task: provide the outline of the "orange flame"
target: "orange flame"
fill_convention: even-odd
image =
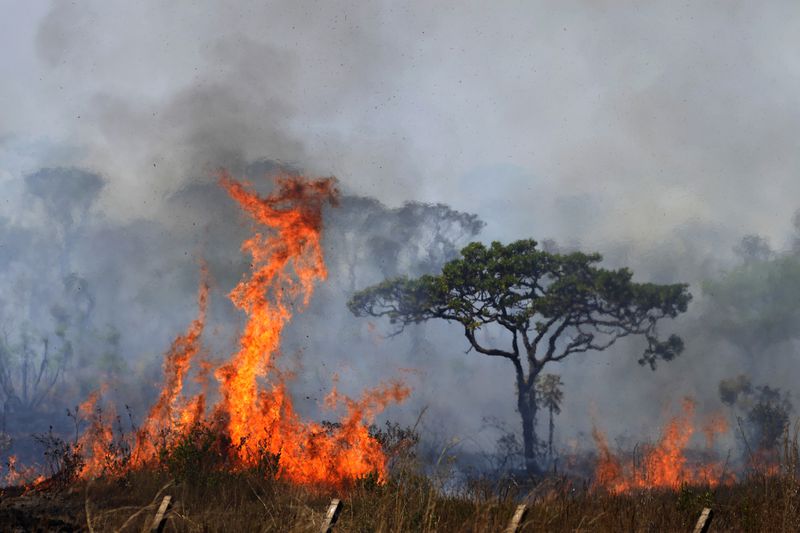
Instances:
[[[333,178],[309,181],[297,176],[280,177],[276,182],[276,191],[264,198],[223,171],[219,182],[254,222],[269,228],[268,234],[258,231],[243,243],[242,250],[252,256],[251,273],[234,288],[229,296],[233,303],[247,314],[248,319],[240,337],[238,351],[213,373],[219,384],[220,400],[207,412],[206,405],[208,378],[213,366],[206,361],[200,361],[198,379],[203,391],[187,401],[183,399],[183,386],[193,361],[202,350],[201,339],[206,320],[209,282],[205,265],[198,295],[198,315],[185,334],[176,338],[165,357],[164,384],[158,399],[138,432],[129,465],[136,468],[157,462],[157,440],[172,439],[187,435],[196,424],[203,424],[225,434],[232,444],[231,467],[238,468],[254,467],[265,452],[278,459],[277,475],[295,482],[341,486],[359,477],[376,474],[379,480],[385,480],[387,460],[379,444],[369,433],[367,424],[390,403],[403,401],[411,391],[399,381],[384,384],[364,392],[360,399],[354,400],[341,395],[334,389],[325,401],[328,409],[343,405],[346,412],[338,424],[326,425],[301,420],[295,412],[282,374],[275,368],[274,359],[279,353],[282,330],[292,316],[291,308],[306,307],[313,293],[314,284],[327,276],[321,245],[322,211],[325,204],[336,204],[338,195]],[[91,450],[91,459],[83,471],[83,476],[95,476],[104,471],[113,442],[110,426],[94,420],[82,438],[82,449]],[[93,411],[99,395],[93,394],[81,409],[86,413]]]
[[[279,190],[269,198],[262,199],[226,174],[222,174],[221,184],[228,192],[255,221],[275,229],[275,234],[265,236],[258,232],[243,243],[242,250],[252,256],[252,275],[238,284],[230,294],[231,301],[250,316],[240,340],[240,349],[229,364],[218,370],[216,377],[220,380],[223,397],[221,407],[229,416],[229,433],[235,444],[253,433],[251,423],[259,418],[258,387],[256,378],[266,375],[273,354],[277,352],[283,327],[291,317],[286,301],[301,294],[304,306],[310,299],[315,281],[323,279],[328,275],[323,261],[321,246],[322,207],[325,202],[334,202],[337,195],[332,179],[307,182],[294,178],[279,180]],[[299,282],[299,286],[293,281],[291,265]]]
[[[191,324],[186,333],[175,338],[164,359],[164,382],[158,399],[151,409],[148,417],[137,433],[135,447],[131,456],[131,465],[138,466],[156,454],[154,439],[159,431],[176,427],[179,422],[193,422],[199,415],[196,404],[201,402],[204,409],[204,402],[196,400],[190,405],[179,406],[179,402],[185,376],[189,371],[192,360],[201,350],[200,338],[204,330],[207,312],[209,285],[209,277],[207,265],[201,261],[201,280],[198,292],[198,316]],[[190,416],[193,412],[197,416]]]
[[[685,484],[716,486],[725,477],[723,465],[713,462],[709,464],[689,464],[685,455],[685,451],[695,430],[692,422],[695,410],[695,401],[685,397],[682,407],[684,411],[671,419],[663,430],[660,438],[656,444],[645,448],[640,464],[627,468],[623,461],[611,452],[605,435],[597,428],[593,428],[593,436],[598,452],[598,458],[595,470],[595,485],[614,493],[628,492],[635,489],[666,488],[676,489]],[[728,427],[725,419],[715,415],[703,429],[709,449],[717,434],[727,431]]]
[[[29,466],[21,467],[17,465],[18,461],[16,455],[10,455],[5,462],[5,466],[7,470],[6,474],[2,478],[2,486],[8,487],[11,486],[24,487],[24,493],[37,488],[47,479],[40,472],[36,466]]]
[[[105,386],[98,391],[92,392],[87,399],[79,407],[76,415],[89,421],[89,426],[78,441],[77,448],[85,457],[85,462],[80,473],[80,477],[95,477],[112,470],[116,462],[116,458],[113,452],[114,444],[114,436],[111,422],[114,418],[114,411],[113,406],[108,406],[106,412],[106,419],[104,420],[102,411],[98,407],[99,400],[105,391]]]

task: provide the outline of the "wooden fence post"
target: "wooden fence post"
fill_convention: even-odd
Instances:
[[[331,533],[340,513],[342,506],[342,502],[337,498],[333,498],[329,506],[321,529],[321,533]]]
[[[166,522],[166,514],[169,509],[171,505],[171,499],[172,499],[170,495],[165,495],[157,511],[150,529],[151,533],[162,533],[164,526]]]
[[[505,533],[518,533],[518,532],[527,512],[527,508],[526,504],[521,504],[517,506],[515,511],[509,523],[505,530]]]
[[[693,533],[708,533],[713,516],[713,511],[709,508],[704,508],[702,511],[693,531]]]

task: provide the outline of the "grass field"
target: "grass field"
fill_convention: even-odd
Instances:
[[[800,531],[800,490],[798,433],[784,439],[779,461],[767,470],[753,469],[738,474],[736,483],[631,491],[616,495],[594,485],[592,479],[553,475],[531,483],[505,478],[476,478],[453,485],[453,472],[444,462],[439,469],[425,468],[416,451],[419,435],[388,424],[389,432],[376,432],[389,456],[389,474],[384,483],[372,475],[355,481],[346,487],[312,487],[294,484],[280,478],[277,460],[260,462],[259,468],[232,468],[225,454],[201,438],[186,440],[179,445],[162,451],[158,463],[92,479],[79,479],[80,459],[57,438],[50,443],[49,457],[58,459],[57,475],[37,485],[7,487],[0,492],[0,531],[148,531],[163,496],[170,495],[174,503],[168,513],[164,531],[219,532],[318,532],[332,497],[344,502],[335,532],[503,532],[519,502],[529,506],[521,531],[575,532],[580,531],[629,531],[634,532],[691,531],[703,508],[710,507],[715,513],[711,531]]]
[[[711,507],[716,511],[711,531],[799,531],[800,527],[800,485],[795,475],[753,475],[735,485],[715,487],[684,487],[678,490],[645,491],[616,495],[588,488],[588,484],[562,478],[546,479],[527,492],[508,484],[499,491],[496,484],[478,481],[454,494],[444,494],[431,479],[407,470],[398,470],[386,484],[377,484],[374,479],[361,480],[348,489],[308,489],[265,477],[258,472],[214,472],[177,478],[164,471],[139,470],[119,478],[76,482],[63,489],[32,490],[20,495],[20,489],[6,489],[0,502],[0,519],[4,531],[89,531],[147,531],[163,495],[170,494],[175,502],[168,514],[165,531],[254,531],[318,532],[331,497],[341,497],[344,506],[334,531],[348,532],[397,531],[442,532],[503,531],[519,501],[527,502],[529,509],[522,531],[691,531],[703,507]]]

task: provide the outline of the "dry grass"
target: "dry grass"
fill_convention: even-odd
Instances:
[[[147,531],[163,494],[172,494],[174,505],[169,513],[165,531],[205,532],[213,531],[250,532],[266,531],[297,532],[318,532],[331,496],[343,497],[344,506],[335,530],[339,532],[387,532],[391,531],[456,532],[502,531],[520,499],[527,502],[530,509],[522,531],[690,531],[703,507],[710,505],[716,512],[712,531],[800,531],[800,486],[794,476],[754,476],[733,486],[715,488],[687,487],[679,491],[653,491],[621,495],[613,495],[577,488],[566,480],[548,480],[520,498],[510,492],[502,498],[488,496],[483,488],[474,488],[459,494],[444,495],[425,477],[410,476],[381,485],[365,482],[345,492],[306,489],[276,480],[267,480],[250,473],[224,474],[200,483],[173,482],[165,473],[135,472],[123,480],[103,480],[80,484],[48,501],[50,507],[34,502],[43,495],[27,495],[29,514],[47,515],[57,506],[67,522],[89,531]]]
[[[477,481],[455,493],[443,490],[440,478],[421,475],[415,461],[396,461],[390,480],[385,485],[365,478],[346,490],[309,489],[278,480],[257,472],[196,471],[173,471],[165,469],[131,472],[123,478],[79,482],[60,492],[32,492],[17,498],[7,490],[0,501],[0,523],[17,524],[22,530],[87,531],[147,531],[162,497],[170,493],[174,502],[164,531],[199,532],[317,532],[332,496],[345,502],[335,532],[502,532],[520,500],[530,506],[522,531],[572,532],[577,531],[691,531],[703,507],[712,507],[716,513],[711,531],[800,531],[800,479],[798,475],[798,444],[796,434],[794,440],[785,442],[779,475],[753,473],[732,486],[706,487],[685,487],[677,491],[652,491],[615,495],[589,489],[588,484],[565,478],[550,478],[527,490],[510,484],[500,488],[496,482]]]

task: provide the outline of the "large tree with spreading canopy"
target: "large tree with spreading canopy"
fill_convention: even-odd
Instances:
[[[632,282],[632,271],[626,269],[610,270],[599,267],[601,255],[576,252],[563,254],[542,251],[534,240],[521,240],[505,245],[495,241],[489,246],[476,242],[462,249],[460,257],[446,263],[439,275],[424,275],[415,279],[403,277],[390,279],[355,293],[347,305],[356,316],[388,317],[398,333],[406,326],[436,318],[459,323],[472,349],[481,354],[509,360],[515,371],[518,410],[522,419],[524,453],[527,471],[538,474],[535,426],[537,408],[536,379],[545,367],[575,354],[606,350],[622,337],[639,336],[647,340],[639,363],[655,368],[658,360],[671,360],[683,350],[683,341],[674,334],[661,341],[656,327],[662,318],[673,318],[685,311],[691,298],[686,284],[662,285]],[[505,331],[502,341],[487,346],[478,333],[493,328]]]

